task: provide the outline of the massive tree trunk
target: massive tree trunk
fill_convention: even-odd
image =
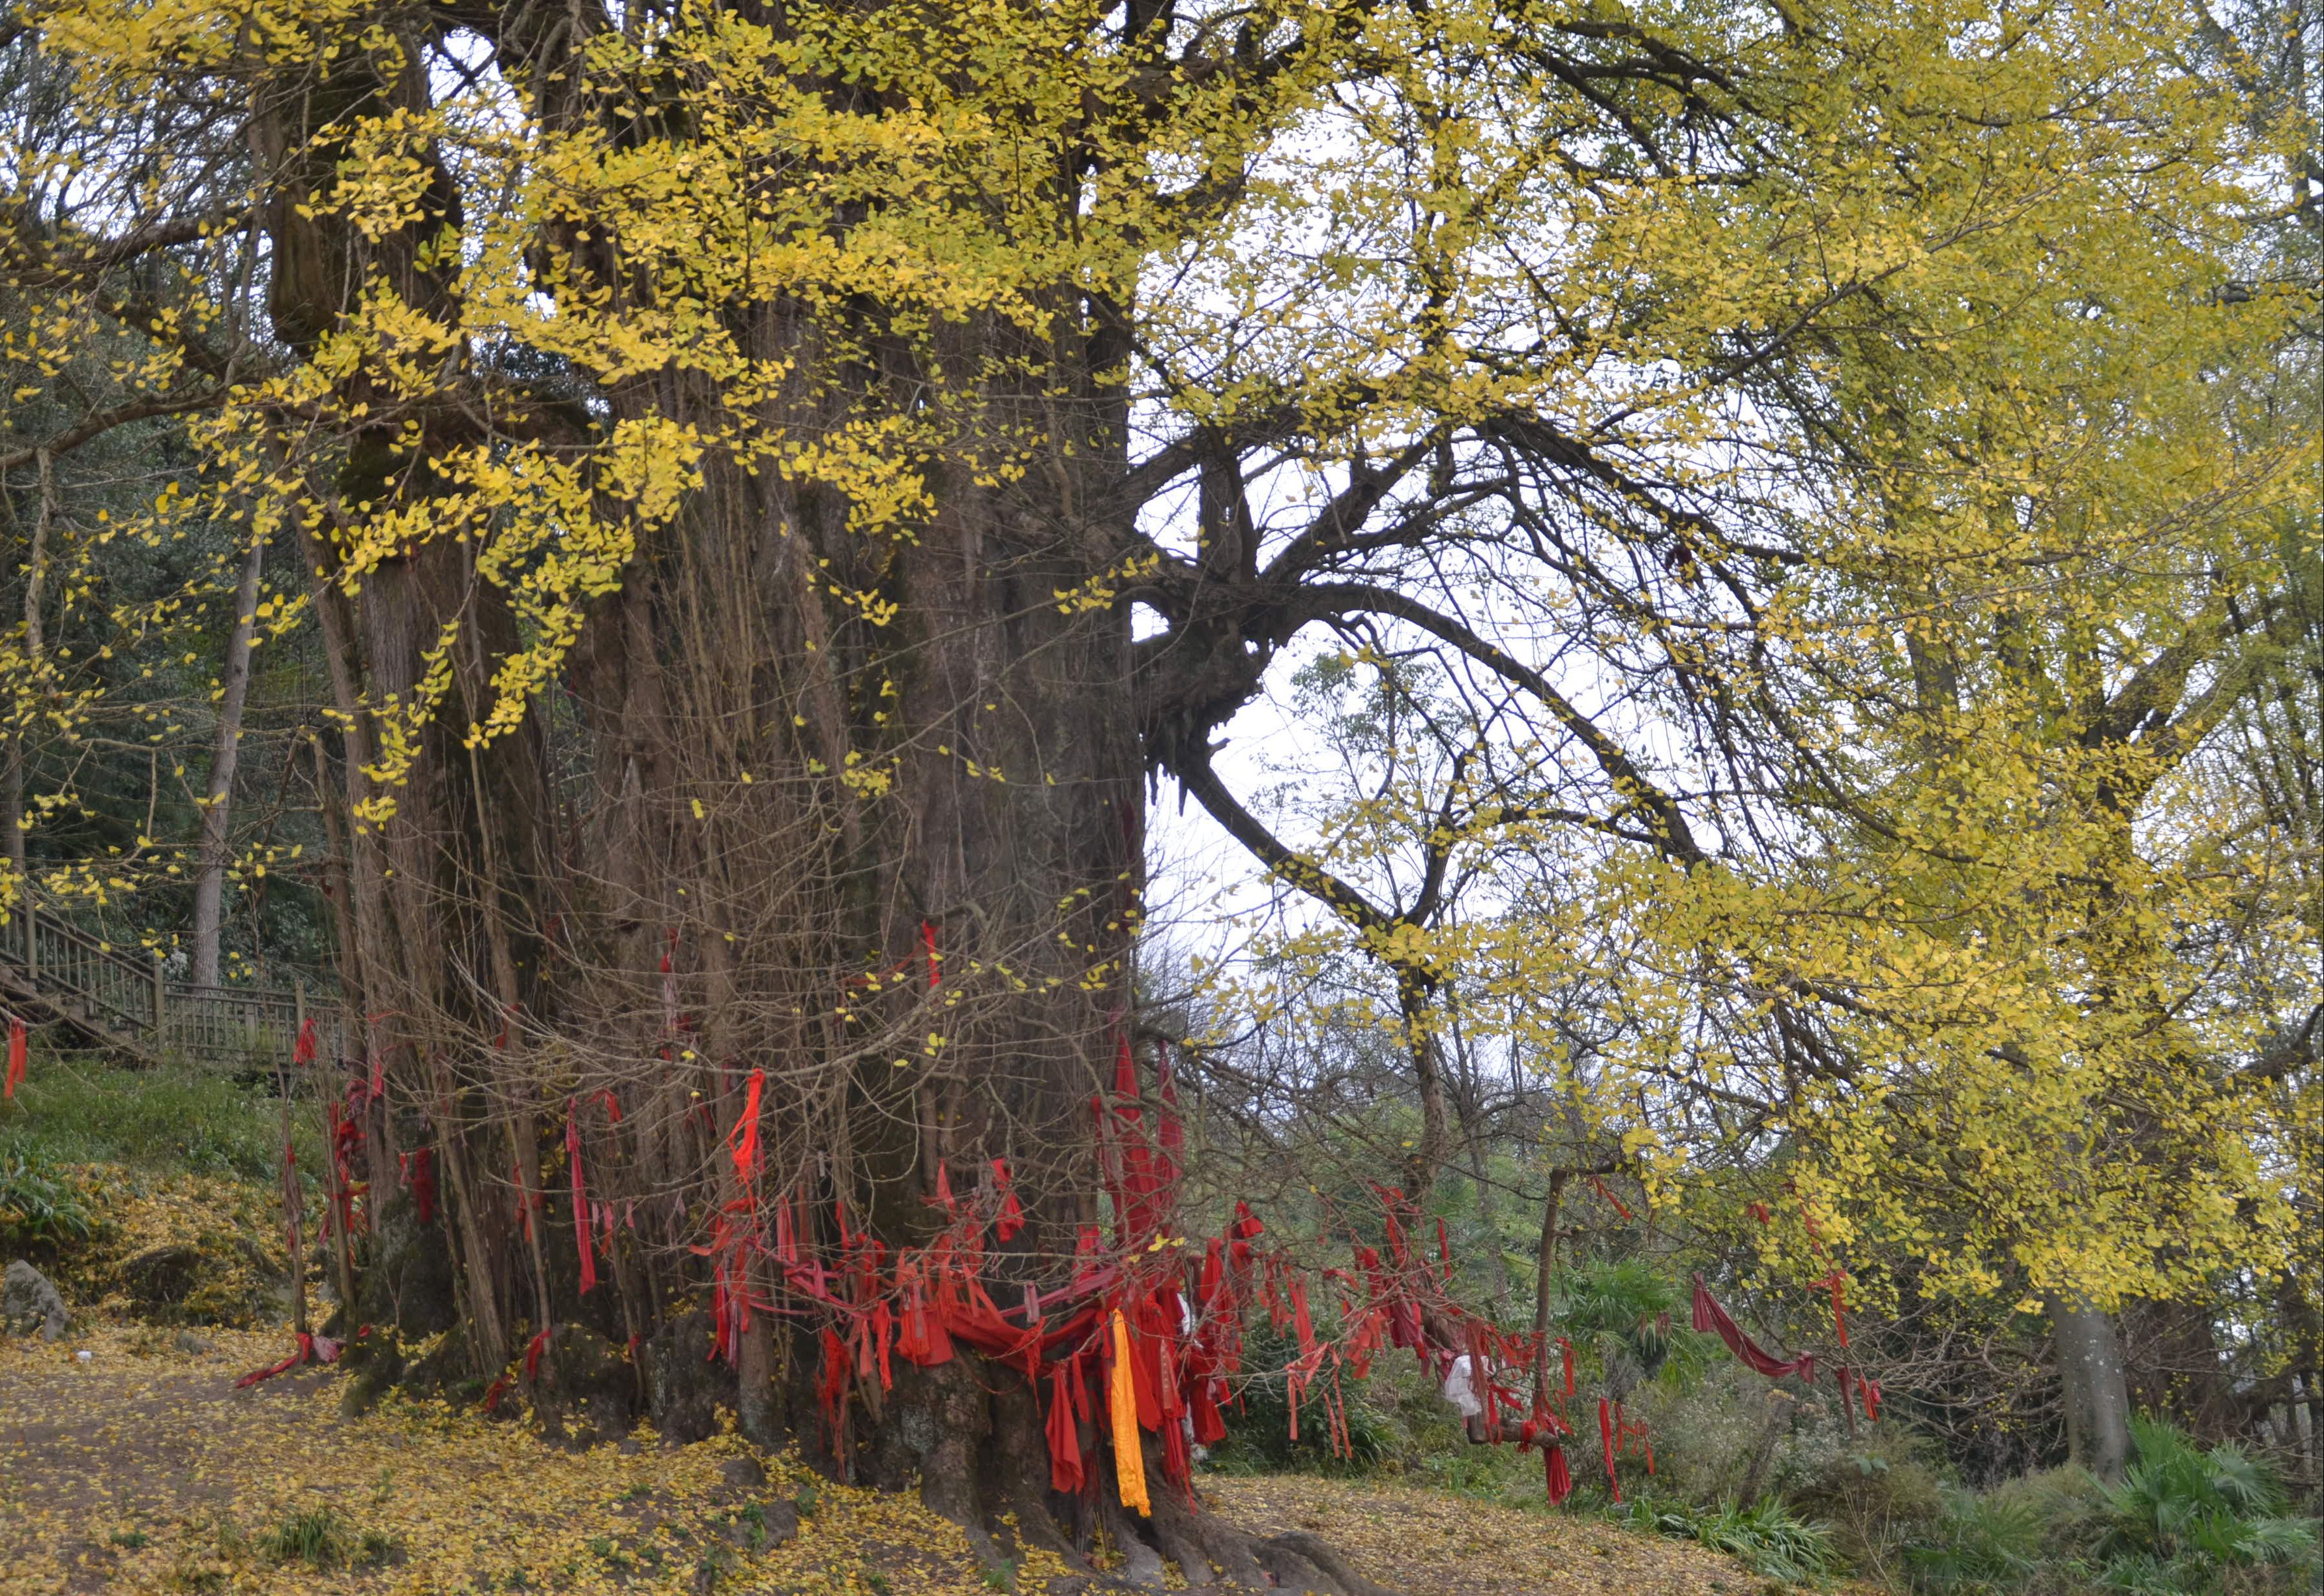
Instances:
[[[369,1033],[346,1095],[373,1149],[372,1188],[400,1217],[374,1231],[371,1268],[403,1270],[411,1248],[438,1248],[453,1265],[466,1370],[501,1390],[517,1378],[552,1423],[604,1423],[607,1346],[652,1351],[651,1406],[680,1439],[718,1401],[762,1442],[791,1433],[835,1471],[922,1492],[980,1538],[1008,1514],[1021,1535],[1062,1546],[1099,1533],[1233,1563],[1229,1538],[1167,1510],[1136,1534],[1110,1505],[1050,1492],[1043,1401],[1018,1372],[962,1354],[943,1366],[832,1364],[785,1249],[831,1260],[846,1281],[867,1253],[927,1242],[1009,1181],[1026,1223],[983,1255],[982,1281],[1005,1309],[1035,1286],[1058,1291],[1102,1208],[1091,1109],[1130,1042],[1144,802],[1124,604],[1068,601],[1103,571],[1122,529],[1106,518],[1128,457],[1116,342],[1067,332],[1037,346],[1023,326],[981,313],[922,345],[891,339],[875,365],[821,348],[829,329],[772,298],[726,305],[722,325],[742,348],[795,360],[796,380],[750,400],[674,368],[613,384],[597,429],[750,426],[811,438],[983,366],[999,373],[954,398],[963,433],[920,463],[925,512],[867,530],[847,496],[712,447],[668,516],[641,521],[613,495],[601,506],[635,541],[521,720],[480,736],[530,635],[467,539],[416,537],[355,566],[343,534],[315,540],[316,598],[344,723],[349,930]],[[287,201],[271,208],[275,323],[305,347],[357,312],[347,285],[383,277],[423,309],[450,291],[415,248],[425,226],[352,241]],[[327,503],[429,516],[456,495],[429,464],[474,441],[460,415],[439,413],[423,428],[357,427],[342,455],[309,463]],[[260,137],[290,198],[327,182],[334,104],[413,93],[416,69],[371,59],[277,108]],[[980,457],[1031,440],[1030,466],[999,473]],[[562,223],[550,245],[586,261],[587,228]],[[434,1225],[419,1223],[415,1158],[429,1170]],[[374,775],[400,749],[404,766],[384,788]]]

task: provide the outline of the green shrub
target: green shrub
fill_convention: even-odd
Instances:
[[[78,1184],[66,1172],[33,1154],[19,1150],[12,1155],[0,1154],[0,1252],[49,1257],[72,1245],[92,1239],[99,1225]]]
[[[1587,1261],[1563,1273],[1557,1281],[1556,1327],[1591,1363],[1596,1363],[1606,1383],[1622,1395],[1642,1382],[1658,1380],[1676,1389],[1692,1384],[1712,1366],[1713,1338],[1694,1333],[1684,1323],[1686,1298],[1675,1282],[1655,1259],[1630,1258]]]
[[[1903,1561],[1909,1582],[1915,1590],[1969,1596],[1987,1596],[2025,1588],[2039,1570],[2051,1538],[2049,1526],[2026,1493],[1978,1495],[1964,1492],[1950,1500],[1931,1534],[1905,1549]]]
[[[1797,1518],[1779,1501],[1766,1498],[1748,1506],[1729,1502],[1706,1509],[1665,1501],[1640,1500],[1624,1515],[1631,1521],[1670,1536],[1693,1540],[1712,1550],[1733,1555],[1763,1577],[1800,1583],[1825,1577],[1838,1571],[1840,1562],[1830,1527]]]
[[[1297,1348],[1262,1324],[1255,1326],[1245,1341],[1243,1364],[1247,1375],[1237,1386],[1242,1400],[1226,1412],[1228,1435],[1211,1453],[1212,1464],[1226,1471],[1255,1472],[1281,1470],[1359,1474],[1381,1468],[1397,1453],[1404,1437],[1374,1404],[1364,1382],[1344,1381],[1346,1454],[1336,1452],[1321,1388],[1311,1387],[1301,1397],[1298,1439],[1290,1438],[1291,1414],[1285,1365],[1296,1357]]]
[[[1946,1508],[1942,1484],[1923,1438],[1895,1422],[1877,1427],[1864,1426],[1851,1442],[1846,1439],[1811,1472],[1793,1470],[1784,1499],[1807,1517],[1831,1524],[1840,1554],[1861,1573],[1883,1576],[1896,1564],[1904,1547],[1941,1518]]]
[[[2240,1448],[2230,1444],[2204,1450],[2166,1424],[2134,1420],[2136,1459],[2119,1485],[2104,1487],[2080,1470],[2065,1469],[2015,1481],[1981,1496],[1957,1494],[1935,1526],[1904,1554],[1904,1570],[1914,1589],[1954,1596],[2107,1591],[2178,1596],[2284,1596],[2314,1590],[2319,1569],[2315,1527],[2288,1514],[2281,1483]]]
[[[2318,1565],[2318,1541],[2314,1525],[2285,1515],[2285,1493],[2272,1473],[2240,1448],[2230,1444],[2203,1450],[2169,1425],[2142,1418],[2132,1421],[2137,1457],[2120,1483],[2103,1491],[2103,1530],[2096,1545],[2104,1584],[2125,1590],[2207,1590],[2217,1586],[2227,1569],[2277,1566],[2297,1580],[2311,1577]]]

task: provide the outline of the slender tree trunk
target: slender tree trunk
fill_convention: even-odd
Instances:
[[[2119,1480],[2131,1459],[2130,1398],[2117,1331],[2112,1316],[2080,1299],[2053,1296],[2048,1304],[2065,1414],[2070,1461],[2107,1481]]]
[[[1422,1201],[1433,1187],[1450,1154],[1451,1133],[1441,1045],[1436,1036],[1433,995],[1413,973],[1404,971],[1398,977],[1400,1008],[1417,1091],[1422,1121],[1417,1145],[1406,1160],[1406,1188],[1416,1202]]]
[[[1545,1405],[1549,1397],[1549,1338],[1558,1228],[1563,1190],[1572,1173],[1563,1167],[1552,1170],[1536,1255],[1536,1276],[1532,1332],[1538,1349],[1535,1370],[1535,1396],[1536,1406]]]
[[[37,455],[39,508],[24,565],[23,630],[25,658],[37,669],[44,649],[42,623],[48,543],[56,500],[53,463],[45,448]],[[26,872],[26,850],[23,826],[25,776],[23,727],[8,739],[4,780],[5,790],[0,790],[0,820],[5,820],[5,853],[12,881],[23,882]]]
[[[191,983],[198,986],[217,986],[220,981],[220,947],[225,881],[230,835],[231,801],[251,670],[256,605],[267,539],[263,528],[254,534],[237,584],[234,624],[226,647],[213,756],[206,785],[198,842],[192,919]]]

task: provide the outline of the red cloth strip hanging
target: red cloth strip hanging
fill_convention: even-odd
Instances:
[[[823,1367],[817,1388],[818,1400],[828,1434],[835,1439],[838,1436],[849,1370],[849,1361],[845,1344],[833,1330],[826,1325],[820,1335],[823,1356]]]
[[[1561,1506],[1571,1494],[1572,1488],[1572,1478],[1562,1444],[1552,1443],[1545,1449],[1547,1500],[1553,1508]]]
[[[437,1192],[433,1167],[434,1149],[423,1146],[400,1158],[407,1188],[410,1191],[416,1205],[419,1223],[424,1227],[433,1222],[436,1208]]]
[[[26,1024],[21,1018],[12,1015],[8,1039],[5,1086],[0,1088],[0,1100],[13,1099],[26,1073],[28,1051],[28,1038]]]
[[[1076,1422],[1074,1395],[1068,1379],[1078,1378],[1079,1365],[1077,1359],[1071,1366],[1062,1363],[1051,1366],[1051,1395],[1046,1431],[1050,1464],[1052,1488],[1062,1494],[1078,1495],[1084,1486],[1086,1477]]]
[[[1590,1177],[1596,1191],[1603,1199],[1612,1205],[1619,1216],[1626,1222],[1633,1217],[1632,1213],[1606,1185],[1602,1177],[1594,1175]]]
[[[1002,1244],[1011,1241],[1023,1228],[1025,1221],[1021,1205],[1013,1187],[1006,1159],[995,1158],[991,1164],[996,1189],[1001,1194],[1002,1200],[993,1227],[994,1235]]]
[[[937,948],[937,930],[932,922],[922,920],[920,927],[926,957],[928,988],[932,991],[938,987],[940,981],[939,955]]]
[[[576,1239],[579,1259],[579,1293],[586,1297],[597,1285],[590,1226],[590,1213],[586,1190],[580,1137],[576,1102],[568,1098],[568,1119],[566,1138]]]
[[[320,1365],[337,1361],[342,1344],[331,1339],[301,1332],[297,1334],[297,1344],[291,1354],[277,1364],[244,1375],[234,1381],[234,1389],[243,1389],[311,1361]]]
[[[1610,1401],[1602,1396],[1599,1400],[1599,1423],[1601,1435],[1601,1453],[1610,1491],[1615,1503],[1619,1504],[1622,1500],[1616,1468],[1614,1431]]]
[[[294,1041],[293,1063],[301,1066],[314,1064],[318,1048],[316,1019],[309,1016],[301,1022]]]
[[[540,1361],[556,1328],[553,1324],[544,1327],[530,1340],[523,1354],[523,1364],[525,1379],[530,1381],[538,1379]]]
[[[1844,1294],[1847,1275],[1836,1266],[1829,1275],[1813,1283],[1829,1287],[1831,1299],[1833,1318],[1839,1343],[1843,1350],[1850,1346],[1847,1326]]]
[[[1787,1361],[1777,1360],[1748,1337],[1710,1294],[1700,1275],[1694,1277],[1692,1326],[1698,1333],[1717,1333],[1738,1360],[1766,1378],[1775,1379],[1795,1374],[1812,1379],[1815,1355],[1807,1352]]]
[[[764,1078],[764,1070],[754,1069],[748,1079],[744,1106],[732,1134],[733,1164],[738,1181],[748,1191],[760,1166],[760,1113]],[[844,1238],[844,1219],[841,1230]]]

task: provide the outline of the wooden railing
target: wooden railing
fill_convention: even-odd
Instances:
[[[172,1058],[233,1066],[270,1064],[291,1056],[301,1024],[315,1019],[318,1060],[340,1056],[339,1022],[333,1005],[309,1006],[302,983],[289,990],[199,986],[169,978],[163,961],[124,951],[51,909],[20,899],[0,931],[0,981],[10,995],[88,1035],[151,1061]]]

